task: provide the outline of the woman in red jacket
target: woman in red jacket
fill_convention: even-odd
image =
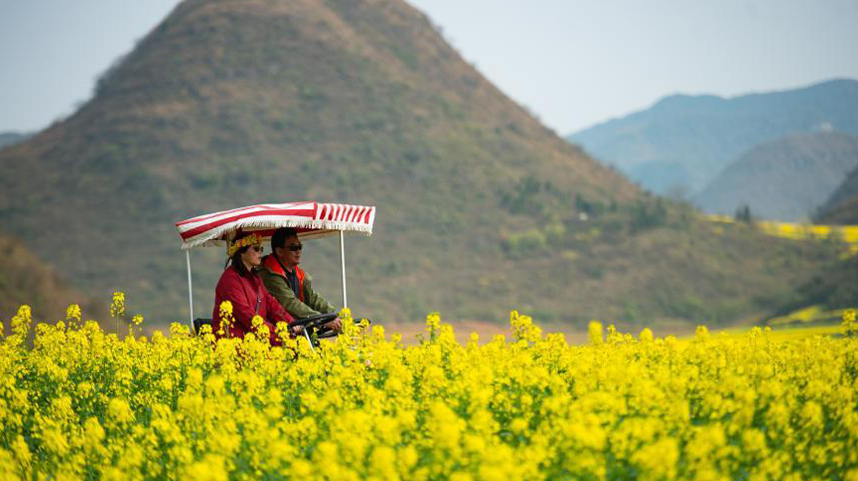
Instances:
[[[229,337],[243,337],[252,331],[252,320],[257,314],[262,318],[270,333],[269,340],[272,346],[282,345],[276,334],[276,324],[282,322],[292,323],[294,319],[267,290],[255,270],[261,263],[263,246],[261,239],[256,233],[237,237],[234,241],[228,243],[227,253],[229,257],[226,267],[217,284],[215,295],[215,303],[212,318],[215,337],[223,337],[218,335],[221,328],[221,304],[225,301],[231,301],[233,323],[229,329]]]

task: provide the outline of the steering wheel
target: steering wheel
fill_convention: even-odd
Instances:
[[[339,333],[331,329],[322,326],[317,332],[317,337],[321,339],[322,338],[328,338],[337,336]],[[359,325],[365,319],[355,318],[354,317],[353,322],[355,325]],[[371,323],[372,320],[366,319],[367,322]]]
[[[305,331],[317,330],[324,325],[338,317],[338,313],[328,313],[308,317],[296,320],[288,326],[291,327],[303,327]]]
[[[338,317],[338,313],[329,313],[327,314],[322,314],[305,318],[299,319],[290,324],[290,328],[294,326],[303,326],[306,332],[316,330],[316,337],[320,339],[334,337],[338,335],[338,332],[324,326]],[[353,319],[354,324],[359,324],[363,319]]]

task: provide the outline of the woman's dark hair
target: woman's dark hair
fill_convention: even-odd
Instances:
[[[271,240],[271,247],[272,251],[278,247],[284,247],[286,239],[293,236],[297,237],[297,231],[292,228],[279,228],[273,233]]]
[[[248,277],[250,274],[250,270],[249,272],[241,259],[241,255],[248,250],[251,246],[244,246],[239,249],[230,257],[226,260],[225,268],[231,265],[237,271],[239,275],[243,277]]]

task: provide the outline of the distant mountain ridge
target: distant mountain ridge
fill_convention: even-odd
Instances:
[[[858,137],[833,132],[794,134],[758,145],[743,154],[725,169],[701,192],[693,197],[693,202],[707,212],[731,215],[741,206],[748,206],[755,217],[785,221],[807,221],[841,184],[848,173],[858,166]]]
[[[31,134],[25,134],[14,132],[2,132],[0,135],[0,148],[20,142],[26,140]]]
[[[734,159],[756,145],[794,133],[835,131],[858,136],[858,81],[851,79],[838,79],[798,89],[777,92],[748,94],[727,99],[711,95],[699,96],[676,95],[664,98],[648,109],[600,124],[567,136],[567,140],[580,145],[589,153],[607,164],[613,165],[651,191],[662,194],[681,192],[696,194]]]

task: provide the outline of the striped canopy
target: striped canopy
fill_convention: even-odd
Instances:
[[[300,237],[319,237],[343,232],[359,232],[371,236],[375,213],[375,206],[365,206],[309,202],[295,202],[279,204],[263,204],[244,207],[200,216],[178,222],[176,226],[183,241],[182,249],[188,249],[199,246],[219,245],[236,237],[238,233],[254,232],[265,239],[269,238],[277,228],[286,227],[295,228]]]

